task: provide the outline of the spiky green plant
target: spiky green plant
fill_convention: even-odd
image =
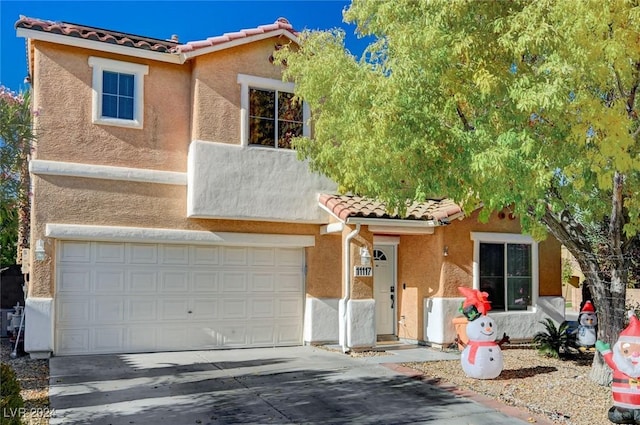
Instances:
[[[545,331],[537,332],[534,337],[534,341],[540,354],[542,354],[548,357],[559,358],[561,353],[568,353],[568,347],[572,344],[574,336],[569,331],[569,324],[567,321],[563,321],[558,328],[556,327],[555,322],[549,318],[546,318],[545,320],[538,322],[544,325]]]
[[[22,397],[20,393],[21,389],[19,382],[12,368],[8,364],[2,363],[0,365],[0,424],[7,425],[18,425],[22,424],[19,414],[24,405]]]

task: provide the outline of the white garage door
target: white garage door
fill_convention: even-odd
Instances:
[[[304,249],[245,247],[201,246],[158,244],[63,241],[58,244],[55,315],[56,319],[55,340],[56,354],[117,353],[243,347],[297,345],[302,343],[303,305],[303,277]]]

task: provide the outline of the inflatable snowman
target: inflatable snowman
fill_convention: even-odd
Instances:
[[[588,349],[591,351],[595,351],[595,345],[597,338],[597,327],[598,321],[594,306],[590,301],[586,301],[578,317],[578,327],[576,333],[576,341],[577,345],[581,351],[585,351]]]
[[[487,298],[488,294],[474,289],[460,287],[459,289],[466,298],[462,305],[461,310],[469,321],[466,327],[468,341],[461,355],[461,362],[463,370],[468,377],[479,379],[493,379],[499,376],[503,369],[503,357],[500,345],[496,342],[497,330],[496,323],[487,313],[491,306]]]

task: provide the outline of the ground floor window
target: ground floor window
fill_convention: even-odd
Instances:
[[[488,293],[493,311],[512,311],[525,310],[534,305],[538,290],[537,243],[529,237],[524,235],[472,232],[474,243],[474,287]]]

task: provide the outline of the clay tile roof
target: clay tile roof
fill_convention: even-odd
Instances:
[[[256,35],[263,34],[280,30],[285,30],[297,37],[299,33],[292,26],[285,18],[278,18],[274,24],[262,25],[255,28],[245,29],[235,32],[226,33],[222,35],[214,37],[210,37],[205,40],[187,42],[187,43],[176,46],[175,51],[181,53],[191,52],[198,49],[214,46],[235,40],[244,38]]]
[[[448,218],[461,213],[462,209],[450,199],[432,199],[421,202],[413,202],[407,205],[406,213],[402,216],[393,212],[388,212],[384,203],[382,202],[363,197],[348,195],[339,195],[321,194],[319,198],[319,202],[340,219],[344,221],[348,218],[352,218],[356,217],[361,218],[411,220],[434,220],[446,222]]]
[[[81,25],[65,22],[57,22],[23,16],[15,23],[15,28],[21,28],[63,35],[97,41],[104,42],[163,53],[168,53],[173,52],[178,43],[170,40],[162,40],[120,32]]]
[[[81,25],[65,22],[57,22],[21,16],[15,25],[16,29],[20,28],[102,42],[163,53],[184,53],[208,47],[215,46],[235,40],[241,39],[256,35],[282,30],[286,30],[294,36],[299,34],[285,18],[278,18],[275,23],[223,34],[219,36],[210,37],[204,40],[191,41],[181,45],[174,34],[170,40],[163,40]]]

